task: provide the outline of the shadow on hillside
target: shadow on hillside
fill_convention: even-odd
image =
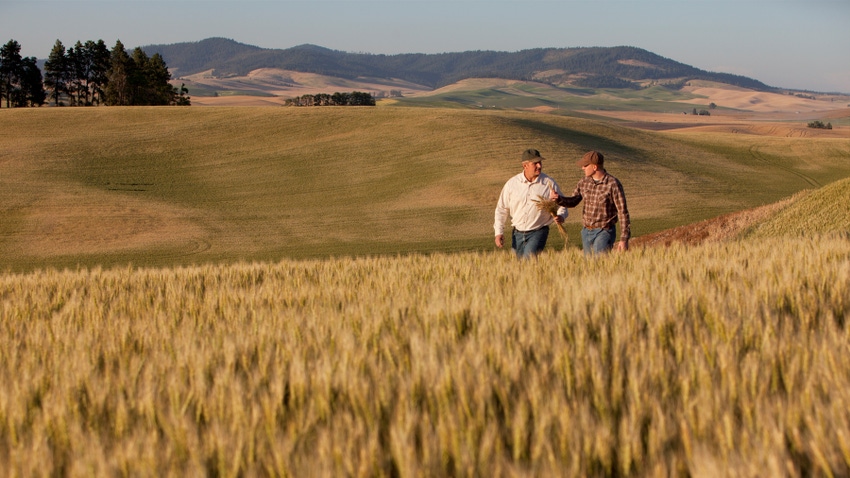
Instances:
[[[625,144],[600,135],[596,135],[572,129],[552,125],[548,123],[527,119],[513,119],[508,120],[521,128],[532,130],[560,141],[565,141],[577,145],[582,151],[597,150],[607,156],[618,157],[625,162],[643,163],[648,161],[644,156],[643,152]]]

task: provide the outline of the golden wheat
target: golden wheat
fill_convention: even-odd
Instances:
[[[556,201],[546,198],[540,195],[538,195],[537,199],[531,199],[536,205],[539,210],[550,214],[553,219],[558,218],[558,211],[560,207]],[[564,246],[566,247],[568,243],[568,235],[562,223],[556,221],[555,224],[557,227],[560,234],[564,240]]]
[[[850,468],[850,329],[850,242],[843,235],[646,250],[589,259],[577,251],[545,252],[539,258],[547,267],[517,261],[508,253],[442,254],[200,266],[175,269],[83,269],[0,275],[0,466],[10,476],[68,475],[379,476],[696,475],[845,475]]]

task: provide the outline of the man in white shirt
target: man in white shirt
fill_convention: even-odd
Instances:
[[[527,149],[522,156],[522,172],[508,180],[502,190],[495,211],[495,220],[494,225],[496,246],[502,248],[505,242],[504,231],[507,218],[511,216],[512,232],[512,248],[519,258],[533,257],[542,252],[548,239],[549,225],[554,221],[562,223],[568,214],[566,207],[560,207],[555,218],[549,212],[540,210],[536,202],[543,198],[548,199],[552,190],[560,194],[560,188],[552,178],[542,173],[542,163],[544,159],[536,149]]]

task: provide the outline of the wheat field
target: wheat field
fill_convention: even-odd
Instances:
[[[396,110],[298,112],[255,109],[99,109],[6,112],[0,163],[0,342],[0,468],[5,476],[391,476],[847,476],[850,472],[850,332],[846,323],[850,302],[850,190],[847,139],[751,138],[720,134],[640,132],[612,124],[527,114]],[[696,246],[646,247],[590,260],[574,247],[551,247],[535,261],[517,261],[509,251],[492,251],[492,209],[498,189],[517,165],[504,159],[530,142],[554,154],[545,171],[569,179],[569,156],[602,143],[625,178],[637,231],[769,202],[802,190],[747,224],[731,239]],[[287,209],[293,206],[324,221],[311,230]],[[400,156],[387,155],[384,140],[403,145]],[[88,126],[85,134],[60,127],[70,120]],[[337,175],[309,174],[321,160]],[[398,250],[386,246],[394,239],[406,241]],[[575,213],[567,230],[575,237]]]
[[[713,476],[842,476],[850,472],[850,328],[850,242],[845,234],[648,249],[590,260],[576,251],[548,251],[535,262],[516,261],[509,253],[469,253],[255,263],[163,269],[110,269],[52,270],[0,276],[0,380],[0,467],[11,476]]]

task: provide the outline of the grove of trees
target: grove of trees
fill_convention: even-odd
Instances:
[[[826,129],[830,130],[832,129],[832,125],[828,121],[825,125],[823,122],[819,120],[814,120],[816,121],[809,122],[807,126],[810,128],[822,129]]]
[[[42,105],[46,98],[42,82],[42,75],[37,66],[37,61],[35,57],[22,57],[19,44],[13,40],[0,47],[0,98],[5,107],[36,106]]]
[[[41,106],[46,103],[58,106],[91,106],[98,105],[121,106],[148,105],[191,105],[187,90],[184,85],[178,89],[170,84],[171,76],[161,55],[155,54],[150,57],[138,46],[130,55],[119,40],[110,51],[102,40],[79,42],[67,50],[61,41],[57,40],[44,64],[44,73],[38,68],[35,57],[23,58],[20,53],[21,48],[17,41],[11,40],[0,48],[0,96],[7,107]]]
[[[287,100],[285,104],[288,106],[375,106],[376,103],[374,97],[369,93],[359,92],[355,91],[350,93],[338,92],[331,94],[322,93],[313,95],[309,94]]]

